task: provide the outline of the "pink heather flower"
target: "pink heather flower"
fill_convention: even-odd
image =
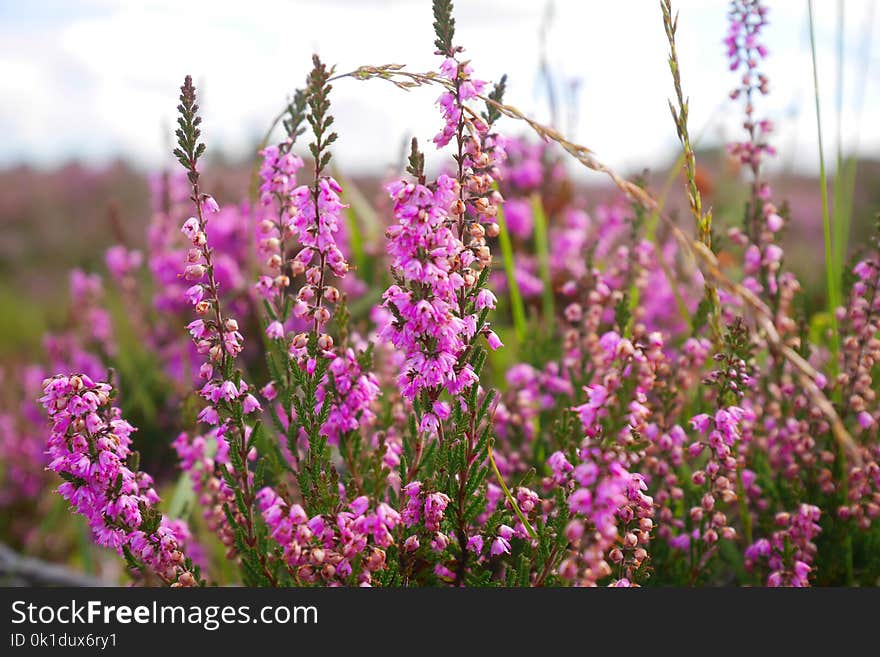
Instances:
[[[190,287],[186,290],[185,295],[186,299],[190,304],[195,305],[202,301],[204,297],[204,287],[199,284]]]
[[[477,534],[470,537],[467,542],[466,548],[479,555],[483,551],[484,544],[482,536]]]
[[[592,509],[592,494],[590,490],[586,488],[579,488],[569,497],[569,507],[572,512],[584,515],[589,515]]]
[[[199,222],[196,217],[189,217],[182,226],[181,230],[188,239],[193,240],[200,231],[201,230]]]
[[[336,394],[330,399],[331,410],[326,422],[322,425],[321,432],[332,443],[338,443],[340,437],[364,427],[370,427],[376,419],[374,405],[381,392],[378,380],[372,372],[363,370],[358,360],[358,355],[353,349],[349,348],[337,355],[327,352],[332,359],[327,375],[332,376],[333,384]],[[316,408],[319,413],[327,399],[326,394],[329,378],[324,379],[316,392],[317,404]]]
[[[315,253],[323,255],[327,265],[336,276],[343,277],[348,271],[349,267],[336,243],[336,236],[342,223],[341,212],[348,206],[341,203],[339,196],[342,187],[331,177],[323,177],[318,183],[318,201],[317,215],[311,187],[303,185],[295,189],[292,194],[292,204],[296,211],[293,216],[293,227],[303,248],[296,258],[305,264],[309,264]],[[310,286],[315,286],[315,279],[320,278],[317,267],[313,266],[306,271],[307,280],[311,280]]]
[[[358,515],[363,515],[366,511],[369,505],[369,499],[365,496],[360,496],[354,500],[350,503],[349,507],[354,514]]]
[[[782,259],[783,251],[777,244],[768,244],[764,251],[764,256],[762,262],[765,264],[772,264],[777,263]]]
[[[443,401],[435,401],[432,407],[433,412],[439,419],[444,420],[448,419],[450,417],[451,411],[448,403]]]
[[[419,431],[422,433],[426,433],[430,435],[436,434],[438,432],[440,424],[438,417],[432,413],[425,413],[422,418],[421,422],[419,426]]]
[[[283,325],[278,321],[273,321],[267,326],[266,330],[266,334],[270,339],[274,339],[278,340],[283,339],[285,333]]]
[[[873,278],[875,271],[875,266],[870,260],[861,260],[853,268],[853,273],[863,281],[867,281]]]
[[[482,310],[486,308],[495,309],[497,302],[497,297],[489,290],[484,288],[478,292],[475,302],[475,308],[478,310]]]
[[[220,207],[216,200],[210,195],[203,196],[202,205],[204,211],[210,213],[217,213],[220,211]]]
[[[565,482],[568,475],[574,468],[561,451],[556,451],[549,457],[547,462],[553,473],[554,479],[558,485]]]
[[[121,245],[114,245],[108,249],[105,255],[105,261],[108,269],[113,277],[118,278],[122,278],[129,275],[141,265],[143,261],[143,256],[141,252],[134,250],[130,251],[125,247]]]
[[[756,273],[760,269],[761,259],[761,253],[759,248],[757,245],[751,244],[744,254],[744,263],[746,272],[752,274]]]
[[[239,394],[239,390],[233,382],[226,380],[228,381],[223,381],[219,388],[219,397],[227,401],[231,401],[238,398]]]
[[[874,418],[871,414],[866,411],[862,411],[857,415],[858,422],[861,428],[866,430],[875,424]]]
[[[424,508],[425,526],[430,531],[438,531],[444,515],[444,512],[450,500],[448,496],[442,493],[436,492],[427,495],[425,501]]]
[[[490,330],[486,332],[487,343],[492,350],[496,350],[504,345],[503,344],[497,334],[493,331]]]
[[[277,396],[277,392],[274,383],[270,382],[263,387],[260,392],[263,397],[268,401],[273,401]]]
[[[207,406],[202,409],[198,415],[198,421],[211,425],[215,425],[219,424],[219,415],[213,406]]]
[[[184,272],[184,279],[191,282],[201,280],[205,276],[206,268],[200,264],[187,265]]]
[[[186,327],[194,339],[202,339],[210,336],[210,332],[208,330],[204,320],[198,319],[200,320],[195,320],[189,323]]]
[[[712,418],[708,415],[703,413],[695,416],[690,420],[691,426],[700,433],[704,434],[708,431]]]
[[[510,554],[511,547],[509,541],[501,536],[497,536],[493,541],[490,550],[490,555],[494,557],[503,554]]]
[[[574,480],[582,486],[591,486],[596,483],[596,479],[599,475],[599,469],[597,465],[591,461],[586,461],[583,463],[579,463],[577,467],[574,470]]]
[[[271,204],[274,198],[279,198],[283,204],[282,211],[287,211],[287,201],[295,185],[297,171],[303,166],[303,161],[289,150],[291,144],[287,142],[280,148],[276,145],[267,146],[260,153],[263,158],[259,174],[262,181],[260,188],[260,200],[262,205],[267,206]],[[287,152],[282,151],[287,148]]]
[[[242,410],[244,414],[248,414],[252,413],[256,411],[261,411],[262,408],[257,399],[251,394],[247,394],[244,398],[242,405]]]

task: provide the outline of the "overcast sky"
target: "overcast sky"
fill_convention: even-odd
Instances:
[[[0,0],[0,166],[24,162],[50,166],[74,157],[100,164],[120,155],[150,169],[169,163],[168,142],[182,76],[190,72],[200,87],[207,144],[235,155],[245,154],[307,73],[313,50],[343,71],[365,64],[404,63],[416,70],[435,68],[430,0],[210,0],[149,0],[129,3],[116,0]],[[575,86],[576,125],[570,125],[570,111],[562,112],[561,125],[613,166],[628,169],[659,164],[677,144],[666,101],[672,91],[660,10],[656,0],[555,0],[548,41],[548,58],[557,75],[560,97]],[[547,94],[539,76],[539,30],[546,7],[544,0],[457,0],[457,43],[465,46],[479,77],[490,80],[509,73],[508,101],[541,120],[549,120]],[[332,96],[340,137],[335,151],[341,166],[374,171],[397,161],[402,142],[413,134],[429,139],[440,125],[433,89],[402,93],[384,82],[343,80],[336,85]],[[766,28],[772,96],[761,100],[759,110],[780,126],[775,140],[782,164],[811,168],[817,159],[806,0],[769,1],[771,25]],[[709,143],[725,139],[737,131],[737,113],[726,96],[735,81],[727,69],[721,40],[725,32],[727,3],[723,0],[677,0],[680,17],[678,39],[685,93],[691,97],[691,131]],[[880,14],[867,0],[845,0],[844,145],[875,156],[880,150],[880,65],[877,47],[864,48],[866,25],[879,37]],[[815,1],[826,153],[835,153],[837,0]],[[857,121],[860,102],[864,118]]]

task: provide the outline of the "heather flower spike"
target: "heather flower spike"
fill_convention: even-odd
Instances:
[[[64,479],[58,490],[75,511],[87,519],[96,543],[119,551],[135,573],[143,577],[155,576],[166,585],[190,587],[203,584],[198,570],[184,553],[186,534],[175,530],[170,521],[155,508],[159,499],[153,487],[153,479],[145,473],[137,471],[136,454],[131,451],[131,435],[136,429],[123,419],[119,408],[110,405],[114,391],[109,384],[94,381],[86,375],[59,376],[43,381],[43,395],[40,400],[52,423],[48,444],[50,460],[49,467]]]

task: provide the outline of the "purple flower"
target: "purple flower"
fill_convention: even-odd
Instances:
[[[242,410],[244,414],[248,414],[252,413],[256,411],[261,411],[262,408],[257,399],[251,394],[247,394],[244,398],[242,405]]]
[[[152,510],[159,497],[152,488],[152,478],[141,472],[134,472],[127,467],[127,459],[131,451],[131,434],[136,430],[121,418],[121,411],[110,404],[112,389],[107,383],[97,383],[82,375],[68,377],[59,375],[45,381],[40,402],[46,410],[52,425],[47,443],[51,469],[67,479],[57,490],[75,511],[87,518],[97,544],[117,549],[121,553],[126,548],[167,583],[176,586],[192,586],[197,584],[195,577],[184,568],[183,535],[175,533],[166,517],[160,516],[159,526],[147,534],[142,529],[144,511]],[[95,415],[83,427],[77,419],[84,414]]]
[[[486,332],[487,343],[492,350],[496,350],[504,345],[503,344],[497,334],[493,331],[490,330]]]
[[[285,333],[283,325],[277,321],[273,321],[267,326],[266,330],[266,334],[270,339],[274,339],[278,340],[283,339]]]
[[[477,534],[470,537],[467,542],[466,548],[479,555],[482,552],[484,544],[482,536]]]
[[[511,547],[509,541],[501,536],[497,536],[493,541],[490,550],[490,555],[494,557],[503,554],[510,554]]]

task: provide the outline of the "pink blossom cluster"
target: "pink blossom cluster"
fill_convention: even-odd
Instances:
[[[419,431],[434,434],[450,413],[448,404],[438,399],[444,390],[454,397],[479,382],[470,363],[460,362],[477,335],[485,335],[490,349],[502,347],[500,337],[478,318],[484,310],[494,308],[497,301],[492,291],[478,286],[478,271],[491,264],[491,254],[485,238],[497,236],[499,229],[494,220],[502,196],[492,188],[497,175],[497,162],[503,158],[503,141],[489,131],[489,126],[481,119],[464,119],[463,104],[480,94],[485,84],[471,79],[471,67],[448,56],[441,68],[441,74],[454,84],[439,99],[445,121],[444,130],[434,138],[440,148],[455,138],[459,150],[457,178],[441,174],[434,183],[397,181],[386,187],[393,201],[396,223],[387,229],[388,249],[396,282],[383,294],[384,305],[393,315],[379,336],[406,354],[398,381],[401,394],[411,401],[426,393]]]
[[[227,508],[235,519],[239,514],[234,505],[234,492],[223,475],[223,468],[233,472],[230,462],[229,452],[230,446],[224,435],[225,427],[214,427],[204,435],[191,436],[183,431],[172,444],[178,456],[180,469],[189,475],[190,481],[208,527],[220,540],[226,549],[226,558],[235,557],[235,535],[226,515]]]
[[[325,283],[325,269],[329,269],[336,277],[343,277],[349,270],[349,266],[336,241],[336,234],[340,231],[342,210],[346,207],[340,200],[341,186],[331,177],[323,177],[316,183],[317,193],[309,186],[301,186],[294,190],[292,201],[294,209],[293,224],[300,243],[303,247],[294,258],[294,272],[301,268],[305,272],[306,284],[299,290],[293,310],[294,316],[313,320],[317,329],[323,327],[332,315],[322,302],[335,303],[340,298],[338,289]]]
[[[384,502],[380,503],[372,511],[367,496],[360,496],[351,501],[347,511],[340,511],[331,516],[319,515],[309,516],[300,504],[288,504],[272,488],[266,487],[257,492],[257,502],[272,539],[282,547],[284,561],[292,576],[299,582],[332,586],[356,582],[359,586],[370,586],[373,574],[385,568],[386,550],[393,542],[393,532],[401,522],[400,514]]]
[[[613,453],[596,447],[585,447],[579,450],[579,463],[575,467],[562,452],[555,452],[547,461],[553,472],[553,482],[567,491],[567,504],[572,517],[565,529],[570,551],[559,567],[560,577],[579,585],[595,586],[598,581],[612,575],[617,565],[618,577],[612,581],[612,585],[631,586],[630,576],[648,559],[647,546],[652,528],[653,500],[645,493],[647,486],[642,475],[629,472]]]
[[[764,563],[769,570],[766,583],[770,587],[788,586],[793,587],[807,587],[817,547],[813,542],[821,531],[819,523],[821,512],[817,506],[802,504],[793,512],[778,512],[773,520],[778,529],[774,531],[769,539],[761,538],[745,549],[745,567],[752,571],[759,564]]]
[[[319,413],[328,398],[328,393],[332,391],[329,401],[332,405],[330,413],[320,432],[327,437],[332,444],[338,444],[340,436],[372,425],[376,418],[374,405],[381,392],[379,383],[374,373],[363,369],[353,348],[347,348],[341,353],[335,356],[331,362],[325,379],[318,388],[316,396],[316,409]]]
[[[85,375],[58,376],[44,381],[42,403],[52,423],[48,444],[50,468],[66,479],[58,488],[59,494],[70,503],[73,509],[87,519],[97,544],[131,553],[138,562],[147,565],[165,582],[173,586],[194,586],[198,582],[187,566],[181,537],[175,532],[167,518],[158,515],[155,506],[159,500],[149,475],[129,469],[127,462],[131,453],[131,435],[136,429],[123,419],[118,408],[111,406],[112,386],[97,382]]]
[[[454,85],[454,89],[443,92],[438,99],[444,121],[444,127],[434,138],[435,143],[440,149],[453,140],[462,128],[463,117],[462,104],[475,98],[482,93],[487,83],[483,81],[472,78],[473,69],[468,63],[461,63],[453,57],[447,57],[440,68],[440,74]]]
[[[767,119],[758,120],[754,118],[753,97],[755,93],[767,94],[769,90],[769,83],[766,75],[758,70],[761,60],[767,56],[767,50],[761,39],[761,33],[767,22],[767,9],[760,0],[732,0],[729,12],[729,29],[724,41],[731,71],[742,71],[741,83],[729,94],[733,100],[741,98],[745,108],[744,127],[749,135],[749,139],[741,142],[734,142],[729,147],[729,152],[744,164],[755,169],[759,167],[764,154],[775,154],[774,149],[766,142],[766,137],[773,129],[772,123]]]
[[[709,457],[703,468],[692,470],[691,482],[704,491],[698,504],[689,509],[689,517],[693,524],[692,539],[701,541],[708,546],[716,544],[720,538],[731,540],[736,537],[736,531],[730,524],[722,505],[727,505],[737,500],[736,484],[738,475],[737,447],[742,438],[740,423],[747,412],[736,406],[720,409],[712,416],[704,413],[694,416],[690,423],[700,436],[688,446],[688,453],[692,460],[706,451]]]
[[[199,370],[199,378],[204,381],[199,393],[209,404],[200,411],[199,420],[211,425],[219,425],[223,420],[221,414],[223,407],[240,404],[243,413],[247,415],[262,409],[245,380],[233,381],[227,378],[224,369],[243,349],[243,337],[239,330],[238,322],[230,316],[224,319],[221,313],[217,282],[213,273],[212,250],[209,245],[205,230],[207,225],[206,214],[219,212],[219,207],[212,197],[208,196],[199,201],[199,217],[189,217],[180,229],[193,246],[187,251],[184,278],[192,284],[184,293],[185,298],[192,304],[199,318],[189,323],[187,327],[198,353],[207,358]]]
[[[296,174],[303,165],[303,160],[289,150],[290,144],[268,146],[260,152],[262,157],[260,172],[260,202],[263,207],[276,209],[274,213],[269,213],[260,221],[259,230],[258,253],[263,259],[268,275],[261,276],[257,285],[258,292],[265,298],[274,299],[284,293],[291,283],[290,274],[305,271],[300,264],[295,271],[285,267],[286,252],[285,241],[293,237],[296,229],[293,222],[292,194],[296,186]]]
[[[460,317],[458,297],[465,286],[465,280],[458,268],[458,258],[467,267],[474,256],[464,249],[453,228],[448,225],[449,208],[457,196],[458,182],[447,176],[440,176],[433,189],[421,184],[398,181],[389,185],[388,190],[394,200],[394,211],[397,222],[386,231],[392,268],[399,273],[401,283],[390,286],[383,295],[384,306],[393,312],[393,319],[380,335],[407,355],[397,382],[402,394],[411,399],[428,390],[436,397],[443,388],[453,395],[476,383],[477,377],[469,365],[457,370],[458,360],[468,342],[477,333],[476,316]],[[434,426],[449,413],[439,401],[423,418],[423,430]],[[482,303],[494,305],[494,299],[486,294]]]

